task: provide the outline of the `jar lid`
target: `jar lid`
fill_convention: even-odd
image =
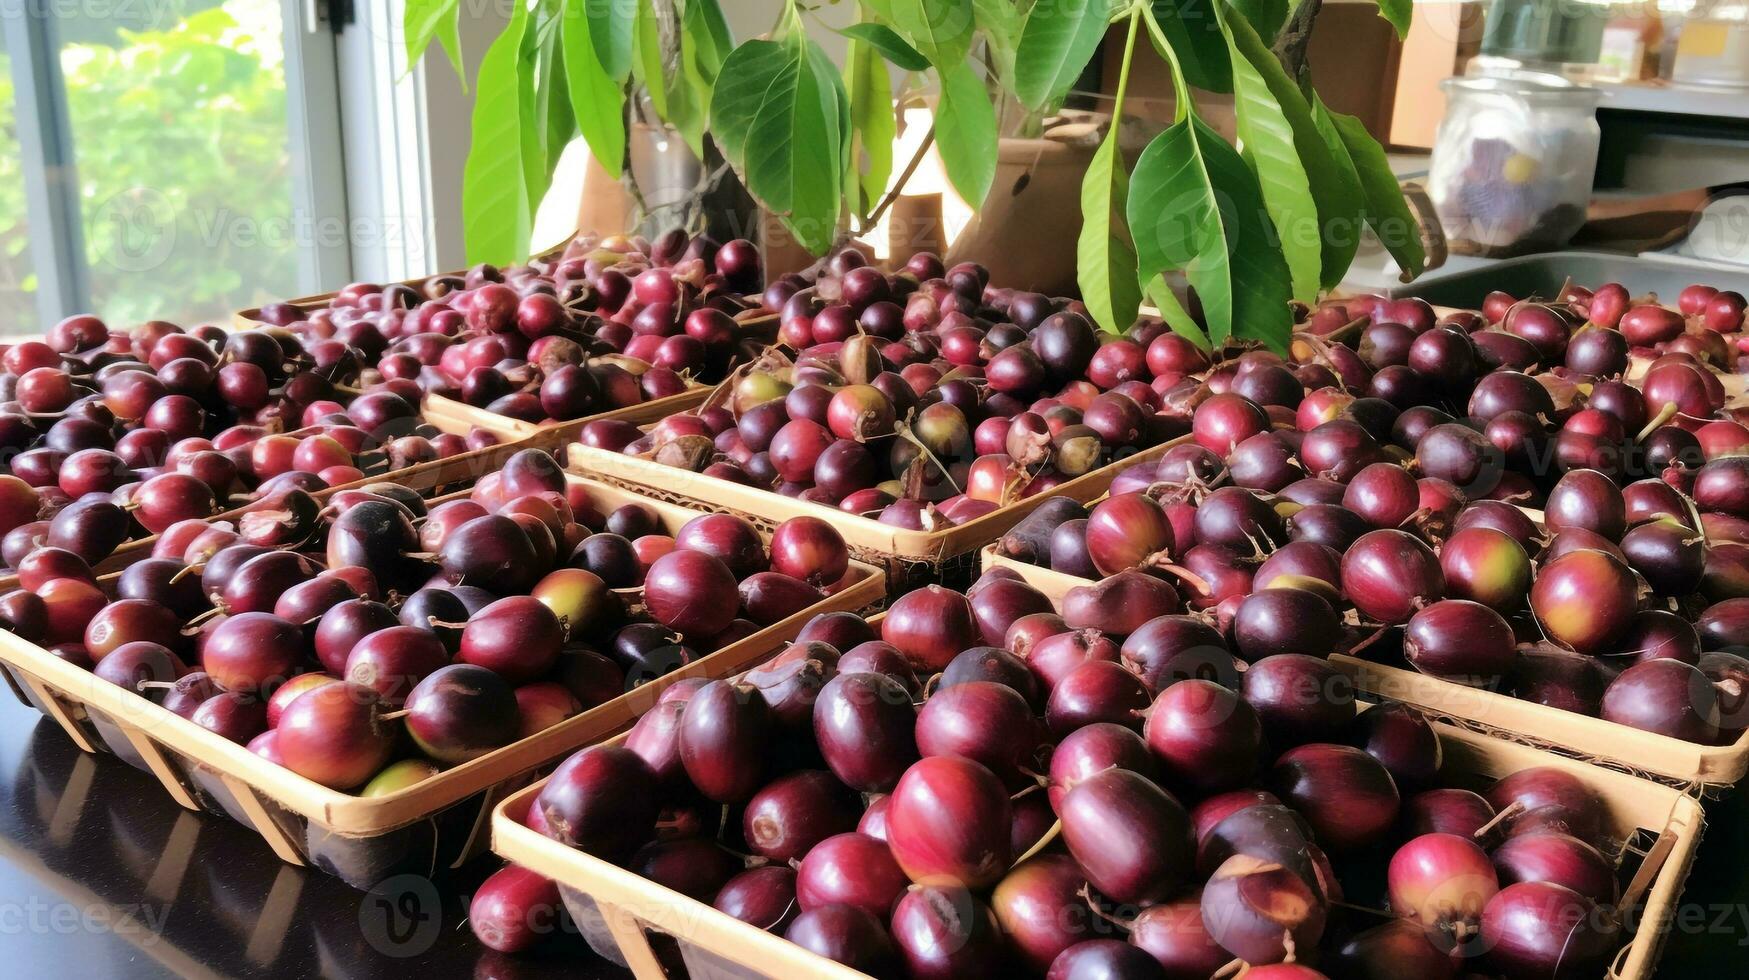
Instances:
[[[1557,75],[1538,73],[1513,76],[1476,76],[1448,78],[1441,82],[1442,89],[1449,95],[1497,95],[1526,101],[1567,104],[1576,107],[1595,107],[1601,100],[1603,93],[1596,89],[1579,85]]]

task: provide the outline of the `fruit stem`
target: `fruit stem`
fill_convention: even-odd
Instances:
[[[1348,650],[1348,655],[1354,655],[1376,642],[1390,630],[1390,624],[1380,624],[1372,634]]]
[[[1248,968],[1249,964],[1241,958],[1235,958],[1224,965],[1211,975],[1211,980],[1223,980],[1230,976],[1234,976]]]
[[[1492,819],[1475,831],[1472,837],[1478,840],[1483,839],[1501,823],[1518,815],[1526,809],[1525,804],[1521,801],[1515,801],[1495,815]]]
[[[214,604],[212,608],[196,615],[189,620],[181,631],[185,635],[194,635],[199,632],[200,625],[214,617],[225,612],[225,607],[221,595],[215,591],[209,598]]]
[[[382,714],[378,716],[379,720],[384,721],[390,721],[397,720],[411,714],[411,709],[404,708],[399,710]]]
[[[1058,818],[1042,837],[1014,861],[1011,867],[1016,867],[1037,854],[1054,842],[1061,832],[1062,822]]]
[[[1675,402],[1666,402],[1659,411],[1635,437],[1635,442],[1643,442],[1678,413],[1678,408]]]
[[[1090,884],[1083,883],[1077,891],[1078,896],[1083,899],[1092,913],[1103,920],[1127,929],[1133,925],[1133,920],[1126,920],[1105,912],[1093,898]],[[1057,825],[1060,827],[1060,820]]]
[[[1170,573],[1196,588],[1199,593],[1205,595],[1212,595],[1212,587],[1208,581],[1185,567],[1168,561],[1158,560],[1151,558],[1148,563],[1153,567],[1159,568]],[[1163,551],[1160,555],[1166,555]]]

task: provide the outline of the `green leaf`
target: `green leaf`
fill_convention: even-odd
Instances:
[[[1120,334],[1134,322],[1141,299],[1136,252],[1130,242],[1124,215],[1129,183],[1118,148],[1118,127],[1111,127],[1090,161],[1081,189],[1082,224],[1077,245],[1077,278],[1085,305],[1103,331]]]
[[[1112,7],[1111,0],[1056,0],[1034,9],[1026,21],[1016,57],[1014,71],[1015,94],[1031,109],[1041,110],[1057,105],[1079,77],[1106,34]]]
[[[724,15],[716,0],[685,0],[682,14],[683,54],[690,53],[699,76],[709,85],[714,85],[724,59],[734,47],[732,38]]]
[[[1211,348],[1209,339],[1166,282],[1163,274],[1152,277],[1143,289],[1144,294],[1154,303],[1166,325],[1176,333],[1192,341],[1205,351]]]
[[[879,53],[889,62],[907,71],[920,72],[929,68],[929,61],[888,26],[871,22],[858,22],[838,32],[855,41],[861,42]]]
[[[1233,88],[1228,47],[1214,12],[1213,4],[1221,0],[1152,0],[1151,9],[1155,21],[1177,55],[1187,81],[1197,88],[1210,92],[1229,93]]]
[[[531,211],[526,190],[521,132],[519,53],[526,27],[527,11],[521,4],[516,4],[504,32],[489,46],[480,66],[471,121],[472,144],[464,168],[462,204],[466,250],[469,264],[481,262],[507,263],[525,256],[531,231]]]
[[[657,116],[665,121],[670,121],[668,101],[669,86],[663,64],[660,34],[651,0],[637,0],[633,31],[633,48],[632,77],[648,91],[652,108]]]
[[[1320,283],[1322,250],[1319,214],[1307,173],[1295,141],[1294,130],[1277,98],[1258,69],[1248,60],[1235,36],[1250,33],[1250,25],[1242,18],[1221,17],[1231,46],[1237,128],[1243,156],[1256,174],[1267,211],[1274,226],[1289,273],[1293,297],[1308,302],[1315,301]]]
[[[1137,253],[1140,279],[1144,282],[1165,271],[1181,269],[1198,294],[1212,340],[1218,344],[1233,336],[1264,341],[1277,351],[1284,351],[1291,332],[1288,270],[1275,244],[1256,178],[1239,154],[1193,113],[1158,135],[1141,154],[1132,177],[1127,214]]]
[[[531,216],[535,211],[546,188],[547,158],[545,119],[545,106],[540,97],[537,81],[540,73],[541,11],[537,8],[534,15],[537,19],[525,28],[518,59],[518,105],[525,193],[528,198]]]
[[[622,83],[630,76],[633,59],[636,12],[626,10],[627,0],[572,0],[583,5],[590,28],[590,36],[600,66],[609,77]]]
[[[418,62],[432,39],[437,39],[458,75],[465,76],[459,38],[459,20],[460,0],[407,0],[404,12],[404,29],[409,67]]]
[[[1392,170],[1382,146],[1369,134],[1359,118],[1333,112],[1314,94],[1313,105],[1318,125],[1328,143],[1343,150],[1352,166],[1363,192],[1365,222],[1403,271],[1406,280],[1420,275],[1425,268],[1425,254],[1420,235],[1420,226],[1404,199],[1399,181]]]
[[[1405,38],[1411,24],[1412,14],[1412,0],[1378,0],[1380,15],[1395,27],[1399,39]]]
[[[986,47],[997,76],[1009,90],[1013,89],[1014,64],[1029,14],[1029,5],[1016,0],[973,0],[974,14],[985,39]]]
[[[936,146],[948,179],[966,202],[977,210],[985,201],[995,176],[998,139],[995,111],[983,82],[965,60],[938,67],[941,90],[935,118]]]
[[[1242,18],[1228,22],[1237,51],[1233,61],[1245,60],[1262,78],[1293,131],[1294,147],[1306,174],[1317,209],[1320,247],[1320,285],[1327,290],[1337,285],[1350,267],[1359,242],[1359,229],[1364,208],[1363,192],[1345,149],[1339,159],[1322,137],[1304,94],[1288,76],[1279,59]]]
[[[896,117],[887,62],[872,44],[853,37],[848,46],[846,57],[845,82],[855,143],[851,174],[859,190],[857,213],[866,216],[883,194],[892,172]]]
[[[611,78],[598,61],[590,32],[592,26],[579,3],[566,4],[561,23],[561,35],[570,101],[580,131],[595,159],[616,179],[621,177],[626,145],[623,86]]]
[[[544,121],[545,170],[542,187],[550,187],[552,176],[566,147],[578,131],[568,92],[563,47],[556,23],[543,42],[540,73],[538,78],[537,101],[541,108],[540,118]],[[540,196],[531,195],[531,204],[537,208]]]
[[[698,70],[694,54],[686,47],[682,47],[680,70],[673,78],[667,80],[667,122],[677,130],[692,153],[701,160],[704,156],[703,139],[711,87]]]
[[[709,122],[717,143],[754,197],[779,217],[803,245],[820,255],[834,243],[841,205],[844,167],[844,128],[850,121],[839,113],[845,96],[836,71],[821,71],[822,63],[831,66],[816,44],[796,31],[777,41],[750,40],[737,47],[724,62],[711,102]]]
[[[826,81],[824,89],[831,105],[822,108],[829,108],[829,120],[836,123],[839,154],[839,192],[841,196],[851,171],[851,153],[854,141],[854,135],[848,96],[837,66],[818,44],[810,43],[806,49],[812,75]],[[843,214],[843,205],[841,200],[838,206],[839,215]]]
[[[1240,13],[1266,43],[1272,43],[1285,23],[1289,9],[1289,0],[1227,0],[1232,9]]]
[[[902,36],[909,40],[920,53],[938,68],[963,62],[969,53],[973,39],[975,20],[972,0],[869,0],[869,5]]]

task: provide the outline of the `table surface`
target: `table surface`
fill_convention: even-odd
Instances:
[[[440,890],[419,878],[409,887],[362,894],[325,874],[281,864],[255,834],[225,819],[185,812],[166,797],[154,779],[111,757],[84,755],[53,725],[0,689],[0,938],[0,971],[9,976],[341,978],[621,978],[627,975],[594,956],[576,935],[561,935],[534,952],[507,957],[479,946],[465,924],[465,897],[494,866],[489,857],[446,881]],[[1749,958],[1749,811],[1736,795],[1708,806],[1709,828],[1669,941],[1660,977],[1692,977],[1730,965],[1737,976]]]
[[[626,977],[600,959],[575,934],[561,935],[534,952],[508,956],[481,947],[467,927],[465,897],[497,864],[489,856],[445,880],[441,889],[420,878],[366,895],[321,872],[281,864],[256,834],[224,818],[186,812],[167,797],[155,779],[110,756],[84,755],[55,726],[0,687],[0,975],[24,977],[229,978],[474,978]]]

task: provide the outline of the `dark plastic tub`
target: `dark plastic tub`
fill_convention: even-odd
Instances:
[[[1673,304],[1683,287],[1698,282],[1749,294],[1749,267],[1735,268],[1674,256],[1638,256],[1599,252],[1565,251],[1504,259],[1473,268],[1427,275],[1409,284],[1394,286],[1388,293],[1394,297],[1419,297],[1436,306],[1477,309],[1490,291],[1503,290],[1520,299],[1534,295],[1552,299],[1568,279],[1591,288],[1613,281],[1621,282],[1635,297],[1655,292],[1665,304]]]

